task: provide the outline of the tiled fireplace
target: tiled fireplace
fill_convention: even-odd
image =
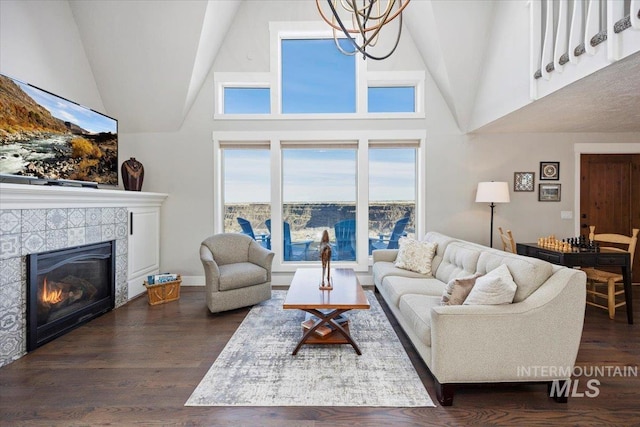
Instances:
[[[159,210],[168,194],[106,189],[91,189],[65,186],[55,187],[40,185],[12,184],[0,182],[0,367],[24,356],[27,351],[27,287],[27,259],[30,254],[40,253],[108,242],[115,244],[115,250],[111,253],[114,281],[113,288],[115,309],[145,290],[136,288],[128,289],[130,283],[138,283],[146,270],[142,269],[137,258],[135,262],[129,260],[135,255],[129,245],[139,241],[129,228],[130,216],[135,212],[157,212],[157,221],[154,226],[159,227]],[[159,255],[159,236],[152,247],[146,242],[140,250],[145,249],[145,255],[154,251]]]
[[[87,208],[17,209],[0,209],[0,367],[24,355],[27,349],[27,335],[26,331],[27,317],[27,282],[26,259],[29,254],[77,246],[92,243],[115,240],[115,307],[125,304],[127,296],[127,207],[92,207]],[[4,205],[0,198],[0,208]]]

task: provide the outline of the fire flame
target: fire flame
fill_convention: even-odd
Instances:
[[[46,303],[52,304],[56,304],[62,300],[62,291],[61,289],[49,291],[46,276],[44,279],[44,283],[42,295],[42,301]]]

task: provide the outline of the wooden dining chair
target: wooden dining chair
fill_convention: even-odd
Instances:
[[[617,301],[615,297],[625,292],[621,286],[623,281],[623,277],[621,273],[610,272],[589,267],[582,270],[587,274],[587,295],[592,297],[585,302],[589,305],[608,310],[610,319],[615,319],[615,309],[625,304],[625,300]],[[630,253],[630,262],[633,266],[634,254],[638,236],[639,229],[633,229],[631,236],[616,234],[595,234],[595,226],[590,226],[589,240],[601,243],[613,243],[627,246],[626,250],[618,247],[605,247],[608,249]],[[607,284],[607,292],[605,293],[599,290],[598,287]],[[607,300],[607,305],[600,304],[598,298]],[[600,248],[606,248],[601,245]]]
[[[506,230],[506,234],[501,227],[498,227],[499,232],[502,242],[503,246],[503,250],[508,252],[517,253],[516,247],[516,243],[513,237],[511,230]]]

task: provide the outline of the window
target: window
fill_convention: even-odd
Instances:
[[[231,147],[222,149],[223,187],[224,213],[224,232],[242,232],[253,237],[267,248],[271,249],[270,236],[266,221],[271,217],[270,190],[270,153],[268,148],[257,148],[251,145],[247,148],[235,148]]]
[[[281,56],[282,76],[281,80],[282,102],[282,113],[356,113],[356,83],[355,56],[343,55],[337,48],[333,39],[282,39],[281,44]],[[345,49],[349,49],[348,41],[340,39],[341,46]]]
[[[368,112],[415,112],[415,87],[411,86],[399,86],[395,87],[368,87]]]
[[[270,88],[234,87],[224,87],[224,105],[223,110],[225,114],[266,114],[270,113]]]
[[[284,261],[317,261],[319,256],[317,250],[324,230],[328,230],[332,247],[332,260],[341,261],[356,261],[356,205],[357,183],[356,151],[354,143],[354,148],[315,147],[311,148],[283,148],[282,153],[282,172],[283,192],[282,215],[285,224],[290,225],[290,240],[285,234]],[[284,225],[285,233],[288,226]]]
[[[397,70],[389,71],[376,70],[375,62],[363,60],[361,55],[344,55],[338,50],[331,31],[324,22],[270,22],[269,53],[268,62],[246,64],[254,71],[240,72],[214,72],[215,92],[215,108],[214,119],[235,120],[251,120],[247,115],[258,116],[260,120],[306,120],[311,118],[320,120],[378,118],[384,113],[400,118],[424,118],[424,70],[414,71]],[[346,39],[337,39],[343,51],[352,51],[352,47]]]
[[[416,206],[416,159],[417,149],[413,147],[396,148],[392,145],[378,147],[372,146],[369,151],[369,254],[375,249],[397,249],[399,237],[405,235],[414,237]]]

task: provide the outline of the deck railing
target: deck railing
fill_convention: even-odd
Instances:
[[[531,44],[531,98],[537,99],[561,87],[640,50],[640,0],[530,0]],[[562,73],[571,75],[559,77]]]

